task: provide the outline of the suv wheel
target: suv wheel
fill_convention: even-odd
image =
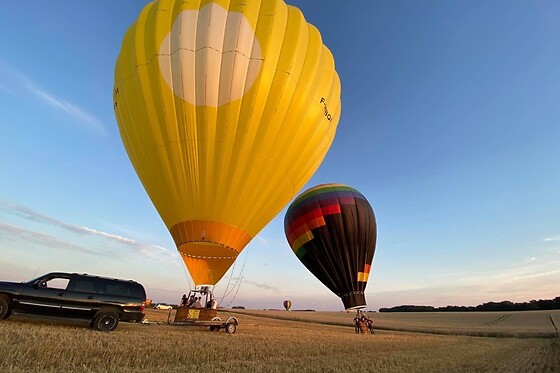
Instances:
[[[109,332],[114,330],[117,326],[119,322],[119,315],[115,312],[111,312],[103,311],[98,313],[92,323],[92,328],[98,331],[105,332]]]
[[[10,308],[8,302],[4,297],[0,297],[0,320],[7,318],[10,314]]]

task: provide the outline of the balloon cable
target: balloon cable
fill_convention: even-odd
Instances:
[[[244,273],[244,271],[249,253],[250,245],[249,245],[246,250],[247,251],[244,260],[239,276],[230,291],[222,297],[222,300],[227,297],[235,290],[236,290],[234,295],[230,302],[222,308],[226,308],[230,306],[236,298],[237,295],[240,289]],[[233,277],[233,272],[232,275]]]
[[[240,273],[236,279],[235,282],[230,290],[226,293],[224,291],[224,294],[222,298],[219,300],[222,300],[226,298],[234,291],[240,286],[240,283],[244,269],[245,263],[247,258],[248,252],[247,253],[245,257],[244,264],[241,269]],[[233,278],[233,273],[231,275]]]
[[[180,265],[184,272],[187,279],[188,284],[189,288],[189,292],[195,287],[193,281],[193,286],[191,286],[191,277],[186,268],[186,265],[183,263],[180,264]],[[181,255],[180,252],[179,255]]]
[[[220,300],[223,300],[225,297],[230,285],[232,279],[234,274],[235,269],[237,262],[237,260],[235,260],[231,269],[227,284],[224,290],[224,292]]]

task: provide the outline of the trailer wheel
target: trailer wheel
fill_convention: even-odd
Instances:
[[[234,334],[236,331],[236,327],[235,323],[231,322],[227,324],[226,323],[225,330],[227,334]]]

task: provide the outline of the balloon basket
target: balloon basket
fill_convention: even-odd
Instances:
[[[197,308],[179,307],[175,315],[175,322],[181,322],[198,320],[201,321],[210,321],[216,317],[217,317],[217,309],[205,308],[201,309]]]

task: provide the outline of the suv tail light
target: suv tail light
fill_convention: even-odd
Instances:
[[[143,312],[145,309],[146,305],[146,301],[143,301],[140,307],[140,311]]]

